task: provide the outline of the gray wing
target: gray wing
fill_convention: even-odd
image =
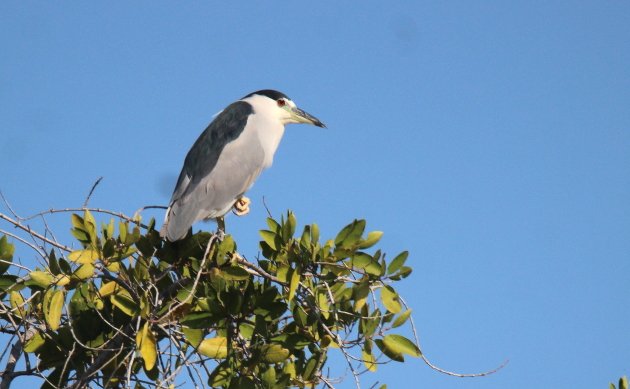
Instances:
[[[189,151],[185,159],[184,164],[171,199],[171,203],[186,194],[190,187],[190,182],[194,185],[198,184],[201,179],[209,174],[214,168],[224,147],[230,142],[238,138],[245,126],[249,115],[253,113],[253,108],[248,102],[238,101],[229,106],[217,115],[195,142]]]
[[[249,103],[239,101],[230,105],[217,116],[196,141],[187,155],[167,211],[161,235],[172,241],[183,238],[192,224],[197,220],[221,216],[231,208],[234,202],[243,192],[249,188],[262,169],[263,154],[259,147],[248,147],[248,143],[257,142],[257,138],[244,136],[239,138],[253,109]]]

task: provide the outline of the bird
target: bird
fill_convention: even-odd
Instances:
[[[251,93],[232,103],[218,113],[194,143],[186,156],[166,212],[160,236],[172,242],[184,239],[192,225],[197,221],[215,219],[221,232],[225,230],[224,215],[234,208],[236,215],[248,214],[250,200],[243,196],[251,187],[262,171],[272,165],[274,155],[284,133],[285,125],[293,123],[304,123],[324,128],[326,127],[320,120],[301,109],[284,93],[269,88]]]

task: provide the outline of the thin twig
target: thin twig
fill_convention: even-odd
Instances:
[[[149,206],[144,206],[138,209],[134,214],[140,213],[147,209],[168,209],[168,207],[167,206],[157,205],[147,205]]]
[[[86,208],[93,193],[95,189],[101,181],[103,178],[103,176],[100,176],[95,182],[91,188],[88,195],[85,200],[83,206],[83,208]]]
[[[0,384],[0,389],[7,389],[9,388],[14,377],[13,373],[16,365],[23,352],[23,346],[22,341],[18,338],[11,348],[11,350],[4,372],[1,373],[2,377],[2,381]]]
[[[21,237],[17,235],[3,229],[0,229],[0,233],[4,234],[13,238],[28,246],[32,249],[44,259],[46,259],[46,254],[40,251],[40,248]],[[11,264],[20,267],[22,267],[18,265],[13,263],[9,263]],[[31,270],[26,268],[26,270],[30,271]],[[5,262],[8,263],[10,262]]]
[[[502,364],[495,368],[491,370],[484,372],[480,373],[464,374],[452,372],[441,368],[431,363],[428,359],[423,351],[421,351],[420,356],[423,360],[427,366],[428,366],[432,369],[444,374],[457,377],[469,378],[472,377],[480,377],[489,375],[493,374],[497,372],[503,368],[509,363],[509,359],[506,359]],[[419,350],[422,350],[419,340],[414,321],[412,316],[410,314],[409,318],[412,330],[416,344]],[[408,304],[399,296],[400,300],[405,306],[408,310]]]
[[[14,210],[11,206],[6,198],[2,192],[1,190],[0,192],[0,197],[4,203],[7,208],[15,218],[19,220],[21,219]]]
[[[243,257],[237,253],[235,253],[237,263],[242,265],[254,271],[259,275],[272,281],[282,285],[288,285],[276,277],[268,273],[264,270],[258,266],[248,261]]]
[[[127,375],[127,387],[131,388],[131,375],[133,368],[133,364],[136,354],[136,353],[131,354],[131,359],[128,364]],[[141,316],[137,317],[136,325],[136,329],[135,330],[137,334],[140,330]],[[137,347],[140,347],[140,344],[137,344]],[[151,331],[151,329],[148,330]]]
[[[74,251],[70,247],[63,245],[51,240],[40,234],[34,231],[28,226],[23,225],[18,221],[14,220],[2,213],[0,213],[0,219],[6,220],[8,222],[12,224],[16,227],[25,231],[31,235],[31,236],[41,240],[47,243],[68,252]]]
[[[266,200],[265,196],[262,196],[262,201],[265,209],[267,213],[270,218],[273,218],[272,214],[266,202]]]
[[[99,208],[92,208],[90,207],[86,208],[83,207],[79,208],[71,208],[55,209],[51,209],[44,211],[38,213],[25,218],[20,218],[20,221],[27,221],[43,215],[50,214],[60,213],[77,212],[88,211],[98,213],[106,214],[117,217],[126,221],[133,223],[142,228],[148,229],[148,226],[120,212],[116,212],[105,209]]]
[[[76,349],[77,344],[73,342],[72,348],[69,354],[66,358],[62,371],[59,377],[59,381],[57,383],[58,387],[61,386],[65,372],[66,372],[68,365],[72,360],[73,355]]]
[[[113,352],[109,351],[104,351],[98,354],[97,358],[93,362],[74,383],[70,388],[83,388],[90,378],[94,375],[101,369],[116,358],[124,350],[126,345],[123,341],[124,337],[117,333],[114,337],[114,343],[119,343],[120,345],[117,352],[112,356]],[[130,323],[124,327],[123,333],[127,336],[133,332],[133,327]],[[134,348],[131,352],[135,352]]]

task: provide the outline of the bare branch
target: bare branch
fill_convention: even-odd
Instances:
[[[52,209],[35,214],[25,218],[20,218],[21,221],[27,221],[43,215],[50,214],[62,213],[77,212],[90,211],[90,212],[106,214],[117,217],[126,221],[133,223],[142,228],[148,229],[148,226],[142,223],[137,220],[122,213],[100,208],[83,207],[81,208],[74,208]]]
[[[67,246],[58,243],[54,241],[49,239],[42,235],[32,230],[28,225],[26,226],[0,212],[0,218],[12,224],[16,227],[25,231],[31,235],[31,236],[43,241],[51,245],[61,249],[67,252],[71,252],[73,250]]]
[[[9,388],[14,377],[13,373],[17,362],[21,356],[23,352],[23,347],[22,342],[19,338],[13,345],[4,372],[1,373],[2,379],[0,383],[0,389],[7,389]]]
[[[83,208],[86,208],[93,193],[96,188],[103,178],[101,175],[95,182],[91,188],[88,195],[85,200],[83,206]]]
[[[46,259],[46,254],[41,251],[40,248],[21,237],[17,235],[7,231],[3,229],[0,229],[0,233],[4,234],[13,238],[28,246],[32,249],[44,259]],[[3,262],[12,265],[24,268],[23,266],[11,262],[1,261]],[[29,271],[31,270],[27,268],[26,268],[25,269]]]
[[[491,370],[485,372],[468,374],[464,374],[452,372],[441,368],[431,363],[426,356],[424,352],[421,351],[420,355],[423,360],[427,366],[434,370],[447,375],[466,378],[473,377],[480,377],[489,375],[493,374],[497,372],[503,368],[509,363],[509,359],[506,359],[502,364],[495,368]],[[409,318],[410,322],[416,345],[422,351],[417,333],[414,321],[412,316],[410,314]],[[400,300],[405,306],[408,310],[408,306],[402,297],[399,296]]]
[[[268,279],[281,285],[285,285],[287,284],[276,277],[268,273],[258,266],[248,261],[238,253],[234,253],[237,263],[242,265],[256,272],[260,276]]]
[[[273,217],[271,212],[266,202],[266,199],[264,195],[262,198],[262,200],[263,204],[268,216],[268,217],[272,218]]]
[[[9,203],[2,192],[1,190],[0,193],[0,197],[4,203],[7,208],[15,218],[19,220],[21,219],[14,210]]]

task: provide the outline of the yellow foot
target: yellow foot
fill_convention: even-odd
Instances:
[[[245,197],[241,197],[234,203],[232,211],[238,216],[243,216],[249,213],[250,209],[249,210],[249,205],[251,202],[250,198]]]

